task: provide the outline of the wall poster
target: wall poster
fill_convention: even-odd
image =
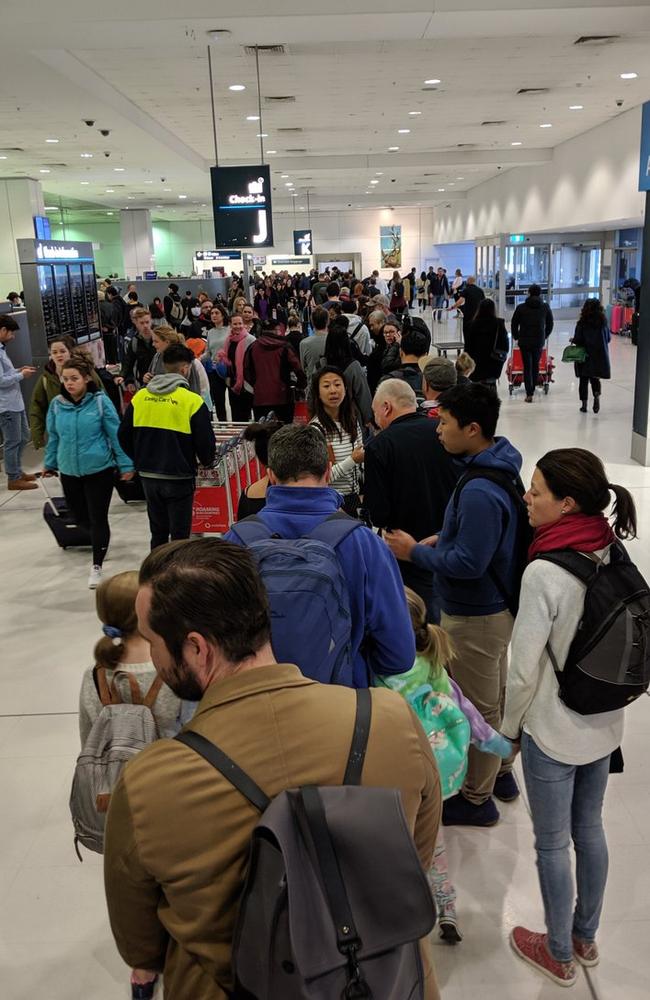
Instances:
[[[401,226],[380,226],[380,244],[381,268],[398,269],[402,267],[402,253]]]

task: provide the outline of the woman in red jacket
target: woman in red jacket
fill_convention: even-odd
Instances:
[[[278,332],[275,324],[266,324],[260,336],[247,351],[245,363],[245,379],[253,388],[253,410],[255,419],[258,420],[272,412],[285,424],[293,421],[294,405],[291,382],[291,372],[296,375],[297,386],[301,388],[306,385],[306,380],[298,357],[286,337]]]

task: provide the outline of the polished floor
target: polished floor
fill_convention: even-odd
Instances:
[[[86,853],[83,865],[75,858],[68,809],[69,787],[78,744],[76,709],[81,673],[91,661],[93,645],[99,635],[92,594],[86,588],[89,553],[58,550],[41,518],[42,494],[9,494],[0,490],[0,978],[0,997],[7,1000],[124,1000],[128,995],[128,975],[113,945],[104,905],[100,857]],[[564,992],[512,956],[506,939],[514,924],[543,928],[529,816],[524,799],[502,809],[502,822],[490,831],[449,829],[447,837],[464,941],[453,950],[433,940],[434,954],[443,1000],[547,1000]],[[581,974],[571,994],[577,1000],[646,1000],[650,995],[650,974],[647,953],[650,930],[650,703],[645,699],[628,710],[624,748],[626,773],[611,778],[605,812],[612,864],[600,936],[601,967]],[[605,385],[601,415],[580,415],[572,368],[558,363],[569,327],[561,323],[551,345],[559,366],[550,394],[525,406],[521,390],[511,399],[504,390],[501,429],[523,452],[527,477],[537,457],[552,447],[580,445],[598,453],[606,462],[611,480],[629,486],[639,506],[641,539],[631,547],[642,570],[650,578],[650,472],[629,461],[635,350],[627,340],[613,339],[613,379]],[[145,511],[114,500],[111,515],[113,537],[106,573],[137,567],[148,548]],[[29,455],[29,468],[38,468],[38,457]]]

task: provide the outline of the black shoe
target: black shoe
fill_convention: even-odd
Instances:
[[[587,402],[583,401],[580,408],[580,412],[585,413],[587,413]]]
[[[439,922],[439,937],[446,943],[453,946],[461,942],[462,940],[462,935],[458,929],[455,920],[448,918],[442,918]]]
[[[593,411],[595,414],[599,413],[600,409],[600,398],[599,394],[594,396],[593,405]]]
[[[516,780],[513,774],[508,772],[496,778],[493,794],[498,799],[503,802],[511,802],[518,798],[520,793]]]
[[[138,984],[131,982],[132,996],[132,1000],[151,1000],[154,996],[158,977],[157,976],[152,980],[144,984]]]
[[[500,817],[499,813],[492,798],[488,798],[483,804],[476,805],[468,801],[462,794],[458,793],[443,803],[443,825],[447,826],[454,825],[489,827],[495,825]]]

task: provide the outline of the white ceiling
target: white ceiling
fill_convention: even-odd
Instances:
[[[284,44],[283,55],[260,54],[264,158],[274,167],[275,210],[294,210],[281,173],[288,173],[304,205],[308,191],[312,209],[329,211],[352,206],[438,204],[464,197],[467,190],[505,168],[549,161],[557,145],[650,98],[650,0],[565,0],[561,10],[550,0],[406,0],[406,9],[395,13],[396,0],[328,0],[326,15],[316,3],[274,0],[272,16],[260,0],[239,0],[236,15],[222,0],[186,0],[184,15],[161,12],[160,0],[113,0],[107,21],[105,4],[90,11],[87,0],[58,0],[51,16],[38,0],[4,0],[5,43],[0,68],[0,170],[0,176],[32,175],[43,182],[47,203],[68,206],[73,217],[122,209],[148,207],[155,218],[209,218],[210,210],[209,168],[214,161],[206,30],[221,27],[232,33],[211,47],[220,163],[260,162],[259,123],[245,118],[258,113],[255,57],[244,52],[244,45]],[[587,34],[617,34],[621,38],[604,46],[575,46],[577,37]],[[542,95],[517,95],[523,87],[549,89]],[[636,71],[639,79],[623,82],[621,72]],[[288,103],[268,100],[278,95],[296,98]],[[236,94],[227,88],[234,82],[247,88]],[[431,77],[443,81],[437,86],[424,86]]]

